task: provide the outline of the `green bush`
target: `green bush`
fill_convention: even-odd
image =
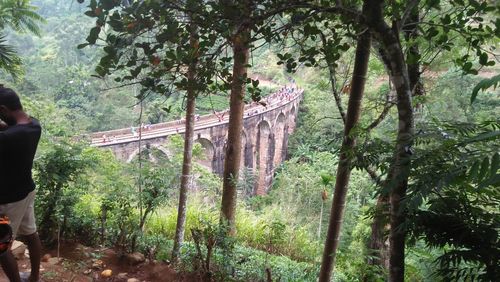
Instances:
[[[73,207],[77,203],[85,188],[85,183],[83,176],[84,171],[89,165],[89,160],[82,157],[82,147],[77,144],[74,144],[60,140],[42,153],[37,159],[34,165],[34,176],[37,187],[36,213],[39,221],[38,228],[41,237],[47,244],[54,244],[58,237],[69,228],[68,222],[73,216]]]

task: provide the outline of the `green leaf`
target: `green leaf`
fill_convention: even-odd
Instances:
[[[462,67],[463,70],[465,71],[469,71],[472,67],[472,62],[466,62]]]
[[[89,45],[89,43],[82,43],[84,44],[80,44],[76,47],[79,49],[82,49]]]
[[[489,141],[497,139],[500,135],[500,131],[491,131],[493,132],[489,132],[483,133],[478,135],[473,138],[468,139],[465,143],[471,143],[483,141]]]
[[[322,184],[325,186],[329,185],[333,180],[334,178],[334,176],[328,173],[324,172],[320,175],[322,182]]]
[[[431,39],[439,34],[439,31],[434,27],[430,27],[428,31],[427,32],[427,39]]]
[[[134,69],[131,69],[130,72],[133,77],[137,77],[141,71],[141,67],[140,66]]]
[[[483,159],[481,166],[481,168],[478,175],[478,181],[481,181],[486,175],[488,171],[490,166],[489,165],[489,158],[487,157]]]
[[[488,61],[488,57],[487,53],[483,52],[479,57],[479,63],[482,65],[487,65]]]
[[[107,72],[107,70],[101,66],[99,64],[95,69],[96,72],[99,76],[101,78],[105,76],[106,76]]]
[[[493,86],[493,87],[497,88],[496,87],[500,82],[500,75],[497,75],[491,78],[481,80],[474,88],[472,92],[470,103],[471,101],[471,105],[475,100],[477,96],[479,91],[481,90],[483,91]]]
[[[122,1],[106,0],[101,0],[100,4],[101,3],[103,7],[103,8],[109,10],[115,7],[116,4],[114,3],[119,3]]]
[[[446,14],[442,19],[441,17],[441,22],[446,25],[447,25],[451,23],[451,18],[449,14]]]
[[[481,189],[488,186],[498,187],[500,184],[500,174],[496,174],[490,177],[485,181],[481,182],[479,186],[478,185],[478,189]]]
[[[90,11],[86,11],[84,14],[89,17],[96,17],[96,15],[94,11],[92,10],[88,10]]]
[[[476,161],[471,168],[469,172],[469,178],[471,179],[475,179],[478,173],[479,169],[480,162]]]
[[[497,174],[498,168],[499,170],[500,162],[500,156],[498,152],[494,154],[491,161],[490,171],[490,175],[494,175]]]
[[[168,107],[164,107],[161,109],[167,113],[170,113],[172,108],[172,106],[170,105]]]
[[[420,54],[416,54],[411,52],[409,52],[407,56],[407,64],[412,65],[417,63],[421,58]]]
[[[94,27],[90,30],[90,34],[89,35],[86,39],[89,44],[95,44],[98,38],[99,34],[101,30],[101,28],[97,26],[95,27]]]
[[[427,3],[428,7],[430,8],[434,8],[439,10],[439,8],[440,0],[428,0]]]

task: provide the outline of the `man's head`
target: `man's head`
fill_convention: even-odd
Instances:
[[[8,125],[12,125],[16,124],[16,120],[13,114],[14,112],[19,111],[23,109],[18,95],[12,89],[3,87],[3,85],[0,85],[0,119],[4,120]]]

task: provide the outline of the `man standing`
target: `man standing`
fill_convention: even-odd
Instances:
[[[31,273],[19,273],[17,263],[11,252],[9,251],[0,256],[0,263],[8,278],[13,282],[29,281],[34,282],[39,281],[39,275],[41,252],[41,245],[36,228],[34,210],[35,185],[32,176],[33,161],[41,133],[41,127],[38,121],[24,112],[19,97],[13,90],[0,85],[0,215],[5,215],[9,217],[14,237],[18,235],[23,236],[30,252]]]

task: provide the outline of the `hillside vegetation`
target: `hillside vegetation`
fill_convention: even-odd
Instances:
[[[343,116],[348,108],[358,38],[348,33],[361,31],[357,26],[318,12],[317,17],[306,17],[302,10],[288,10],[271,19],[285,26],[290,21],[296,29],[286,31],[299,37],[262,33],[251,49],[249,76],[261,80],[258,95],[250,80],[245,98],[247,103],[266,96],[293,80],[304,90],[295,132],[288,139],[288,158],[276,168],[272,184],[265,196],[254,196],[255,174],[245,170],[238,184],[234,235],[220,221],[224,181],[196,162],[205,155],[199,143],[193,146],[193,184],[187,197],[185,237],[178,260],[172,259],[177,220],[185,141],[182,136],[171,137],[167,145],[174,156],[167,158],[153,148],[142,154],[155,154],[156,163],[136,159],[130,163],[119,162],[110,150],[96,148],[73,138],[88,133],[185,118],[189,85],[174,87],[168,92],[154,91],[143,84],[129,84],[139,79],[115,80],[129,74],[127,69],[118,69],[101,76],[95,67],[102,67],[108,41],[77,48],[78,44],[89,43],[89,35],[100,18],[91,7],[112,1],[31,0],[38,14],[44,18],[39,35],[5,29],[7,43],[15,47],[24,71],[15,78],[7,72],[1,72],[0,82],[14,89],[20,94],[27,112],[40,120],[44,130],[35,161],[34,174],[37,189],[36,212],[40,234],[47,247],[57,246],[58,240],[75,241],[85,245],[113,247],[121,254],[139,251],[152,260],[171,262],[177,271],[195,273],[207,281],[318,281],[325,241],[332,240],[327,234],[339,162],[343,153],[349,157],[351,171],[333,277],[333,281],[388,281],[389,234],[397,228],[390,225],[390,202],[381,203],[394,189],[393,169],[401,124],[397,90],[379,53],[379,43],[372,43],[359,121],[345,137]],[[402,40],[406,56],[414,44],[419,44],[422,94],[414,96],[412,102],[414,129],[412,145],[407,148],[412,163],[405,175],[407,187],[402,203],[405,217],[399,228],[403,229],[404,278],[409,281],[493,281],[499,277],[500,240],[499,135],[500,90],[493,87],[483,89],[471,103],[473,88],[484,79],[498,77],[498,66],[487,62],[498,60],[498,8],[489,1],[484,1],[484,24],[495,23],[481,45],[488,51],[486,64],[483,55],[464,57],[471,47],[467,38],[442,39],[444,35],[452,37],[459,32],[439,27],[436,36]],[[223,86],[224,73],[221,69],[207,91],[200,91],[196,99],[196,114],[202,115],[230,108],[231,90]],[[415,1],[436,20],[449,12],[455,20],[456,1]],[[316,34],[326,22],[339,25],[334,33]],[[319,37],[326,35],[332,43],[338,35],[339,45],[323,46]],[[394,13],[404,11],[404,2],[388,4]],[[346,149],[344,142],[349,136],[357,139],[354,149]],[[156,75],[155,66],[142,69],[145,77]],[[375,231],[381,232],[379,249],[374,248]],[[129,15],[139,18],[149,12],[138,9]],[[305,1],[333,7],[335,1]],[[346,6],[361,10],[361,4],[344,2]],[[428,36],[428,26],[422,25],[419,34]],[[232,58],[231,47],[226,55],[216,59]],[[200,26],[199,30],[211,35],[208,27]],[[124,36],[132,36],[124,22]],[[161,16],[150,14],[150,18],[161,22]],[[122,1],[136,5],[142,1]],[[477,1],[465,1],[470,7]],[[334,58],[335,72],[330,70]]]

